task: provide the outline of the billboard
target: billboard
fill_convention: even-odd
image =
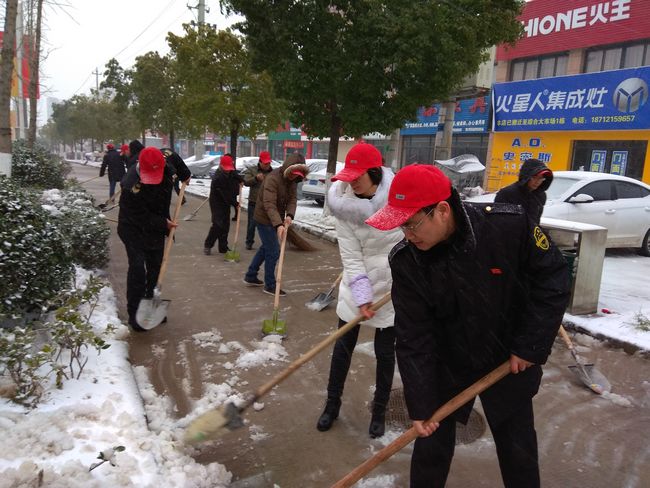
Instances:
[[[30,77],[29,61],[30,57],[30,53],[29,40],[28,36],[23,36],[23,46],[22,69],[21,71],[22,75],[22,98],[29,98],[29,93],[28,93]],[[18,97],[18,87],[17,60],[15,54],[14,55],[14,67],[12,75],[12,80],[11,97]],[[0,48],[2,47],[4,35],[4,32],[0,31]],[[37,90],[37,98],[40,97],[40,90]],[[16,50],[14,45],[14,53]]]
[[[528,57],[601,45],[619,43],[647,38],[650,31],[650,0],[534,0],[526,3],[519,20],[523,23],[524,35],[514,46],[502,45],[497,48],[497,61]]]
[[[650,128],[650,112],[648,102],[650,79],[650,66],[630,69],[495,84],[492,91],[493,101],[493,128],[494,132],[505,131],[528,131],[532,130],[555,131],[580,130],[629,130]]]
[[[462,133],[487,133],[490,102],[489,94],[485,96],[463,100],[456,102],[453,132],[457,134]],[[416,122],[407,122],[400,131],[401,135],[428,135],[435,134],[439,129],[439,115],[441,104],[436,104],[430,107],[422,107],[418,110]]]

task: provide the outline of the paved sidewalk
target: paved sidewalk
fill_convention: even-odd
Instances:
[[[233,473],[234,487],[327,488],[401,433],[394,425],[383,439],[371,440],[367,434],[374,367],[371,342],[373,333],[362,329],[339,419],[328,433],[317,432],[315,425],[323,405],[331,348],[304,366],[265,398],[263,410],[246,412],[247,425],[196,452],[197,460],[219,462]],[[650,443],[646,440],[650,427],[650,385],[647,374],[648,360],[606,346],[584,335],[576,338],[583,356],[596,363],[613,385],[613,395],[607,398],[596,396],[579,384],[567,367],[574,361],[558,339],[546,369],[541,389],[536,399],[536,424],[539,438],[542,487],[632,488],[650,486]],[[243,285],[242,277],[254,251],[241,250],[242,261],[236,264],[224,262],[221,255],[203,256],[202,249],[211,216],[206,204],[189,223],[181,220],[162,294],[173,300],[167,324],[145,334],[133,334],[129,342],[132,363],[148,367],[157,394],[168,396],[180,418],[190,411],[194,401],[204,395],[205,383],[221,384],[231,376],[219,355],[194,343],[192,335],[219,325],[224,342],[259,340],[262,320],[271,316],[273,297]],[[332,243],[313,238],[318,251],[308,253],[289,249],[286,256],[283,285],[289,295],[281,300],[281,314],[288,324],[289,335],[283,344],[292,362],[335,329],[336,317],[333,308],[317,313],[307,310],[303,303],[329,288],[341,268],[337,248]],[[501,484],[493,442],[488,430],[477,441],[457,447],[447,487],[495,487]],[[367,486],[408,487],[410,445],[368,475],[375,481]],[[123,246],[115,234],[115,223],[111,223],[111,261],[108,271],[124,314],[124,289],[127,264]],[[248,382],[251,392],[288,365],[281,362],[242,372],[239,382]],[[102,202],[108,195],[106,180],[96,180],[85,185]],[[81,181],[95,175],[97,168],[73,165],[73,171]],[[190,196],[180,218],[192,212],[202,199]],[[117,208],[107,215],[117,218]],[[401,387],[397,375],[394,388]]]

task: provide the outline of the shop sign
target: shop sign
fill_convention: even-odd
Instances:
[[[304,142],[300,141],[285,140],[283,143],[283,146],[286,150],[287,148],[300,149],[304,149]]]
[[[486,96],[463,100],[456,102],[453,131],[455,133],[483,133],[487,132],[487,124],[489,112],[490,96]],[[435,134],[439,129],[440,122],[439,120],[440,104],[436,104],[428,108],[422,107],[418,110],[416,122],[407,122],[401,130],[401,135],[428,135]]]
[[[626,170],[628,157],[628,151],[612,151],[612,157],[610,167],[610,173],[612,174],[624,176],[626,174]]]
[[[605,150],[592,150],[590,165],[589,171],[594,172],[603,172],[604,166],[606,161],[607,151]]]
[[[519,19],[522,23],[524,36],[513,45],[500,45],[497,50],[497,61],[537,56],[564,50],[580,49],[603,44],[603,39],[607,39],[607,44],[622,43],[646,38],[650,25],[650,2],[646,0],[573,0],[569,2],[565,0],[539,0],[526,3]]]
[[[625,130],[650,128],[650,111],[646,105],[648,101],[650,81],[650,67],[636,68],[577,75],[495,84],[492,91],[494,111],[493,131],[530,131],[535,130],[556,131],[579,130]]]

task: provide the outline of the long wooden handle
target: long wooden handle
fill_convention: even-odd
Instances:
[[[559,332],[562,338],[570,351],[574,351],[574,347],[572,342],[570,338],[562,324],[561,324],[559,328]]]
[[[192,215],[196,215],[201,208],[209,201],[209,197],[206,197],[202,203],[192,212]]]
[[[276,281],[276,286],[274,300],[274,310],[277,310],[279,306],[279,300],[282,274],[286,244],[287,236],[288,232],[288,228],[285,227],[285,230],[281,241],[280,256],[278,265],[278,269]]]
[[[156,287],[160,290],[164,276],[166,272],[168,261],[168,259],[173,241],[174,235],[177,227],[172,227],[167,238],[165,245],[162,263]],[[178,217],[187,183],[183,182],[178,196],[173,218],[172,220],[178,224]]]
[[[510,365],[508,360],[489,373],[440,407],[427,422],[428,423],[441,421],[463,405],[479,394],[510,373]],[[414,427],[410,429],[356,468],[347,475],[332,486],[332,488],[339,488],[350,487],[377,466],[414,440],[418,435]]]
[[[242,197],[242,190],[243,186],[241,183],[239,187],[238,202],[237,215],[234,242],[235,249],[237,245],[240,226],[241,213],[242,209],[241,207]],[[248,218],[252,218],[252,216],[248,216]]]
[[[337,285],[341,282],[343,275],[343,271],[341,271],[341,272],[338,276],[334,282],[332,286],[332,290],[335,289]]]
[[[286,369],[279,373],[255,391],[254,400],[258,399],[270,391],[273,387],[277,385],[289,376],[296,370],[315,356],[325,348],[366,318],[360,313],[352,320],[342,326],[310,350],[289,365]],[[370,307],[374,312],[391,300],[390,291]]]

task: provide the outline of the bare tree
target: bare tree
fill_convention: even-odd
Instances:
[[[36,140],[38,101],[38,93],[40,78],[39,74],[40,60],[41,29],[42,25],[43,0],[36,0],[36,17],[34,21],[34,9],[30,8],[29,60],[30,77],[28,90],[30,111],[29,124],[27,139],[28,146],[33,147]]]
[[[11,142],[10,105],[13,71],[14,49],[16,33],[16,24],[18,0],[6,0],[4,35],[2,45],[0,71],[0,153],[6,153],[11,154],[12,145]]]

